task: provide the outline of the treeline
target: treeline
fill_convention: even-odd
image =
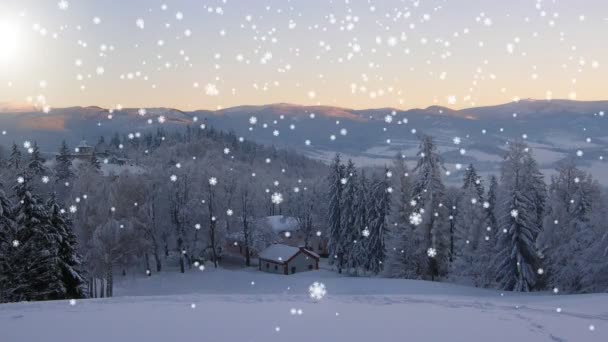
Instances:
[[[238,242],[247,253],[246,264],[250,265],[249,255],[273,242],[273,238],[254,223],[260,217],[282,214],[296,217],[310,237],[320,229],[323,206],[315,201],[322,170],[321,164],[294,153],[256,144],[203,125],[170,132],[160,129],[154,132],[114,135],[108,139],[101,137],[93,146],[93,155],[73,159],[74,148],[62,143],[55,158],[45,161],[36,143],[25,143],[23,149],[15,143],[5,157],[0,158],[0,179],[2,184],[8,184],[5,195],[0,196],[0,244],[0,289],[2,301],[10,301],[113,296],[115,277],[134,272],[151,276],[166,269],[166,265],[178,265],[181,272],[196,268],[206,262],[218,266],[227,243]],[[119,157],[124,165],[112,164],[112,158]],[[241,236],[237,241],[231,241],[230,236]]]
[[[443,179],[446,170],[432,138],[422,136],[416,166],[410,171],[402,156],[398,156],[392,168],[369,181],[363,172],[356,169],[351,161],[343,166],[338,155],[330,167],[327,196],[329,203],[328,223],[331,261],[339,271],[357,274],[362,271],[402,278],[465,282],[476,286],[518,291],[552,290],[567,292],[592,292],[608,290],[608,230],[605,194],[589,174],[577,168],[573,159],[563,160],[547,185],[529,148],[522,142],[511,142],[501,164],[500,177],[492,176],[485,182],[472,165],[466,168],[461,187],[445,186]]]

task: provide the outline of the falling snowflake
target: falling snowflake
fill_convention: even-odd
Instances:
[[[420,213],[414,212],[416,213],[412,213],[409,217],[409,221],[411,225],[417,226],[421,224],[422,222],[422,216]]]
[[[138,27],[140,29],[144,29],[145,24],[144,19],[140,18],[139,17],[136,21],[136,27]]]
[[[170,179],[172,182],[176,182],[177,181],[177,177],[176,175],[172,175],[171,174]]]
[[[316,301],[321,301],[319,300],[323,299],[327,292],[324,284],[319,282],[314,282],[313,284],[309,286],[309,294],[310,298]]]
[[[514,209],[510,211],[510,213],[511,217],[516,218],[518,217],[518,210]]]
[[[205,86],[205,91],[206,95],[211,96],[215,96],[219,95],[219,91],[216,85],[210,83]]]
[[[67,0],[62,0],[57,3],[59,10],[67,10],[69,6],[69,4]]]
[[[281,193],[276,192],[272,194],[271,199],[272,203],[278,205],[282,203],[283,201],[283,197]]]
[[[365,237],[369,237],[370,235],[370,230],[366,228],[362,231],[362,235]]]
[[[249,119],[249,123],[252,125],[255,125],[258,121],[257,117],[253,116],[252,115]]]
[[[431,247],[427,249],[427,256],[431,258],[434,258],[437,254],[437,253],[436,249]]]
[[[12,246],[15,248],[19,247],[20,243],[19,240],[13,240],[12,242]]]
[[[76,213],[77,211],[77,207],[75,205],[71,205],[69,208],[70,213]]]
[[[209,184],[212,186],[218,185],[217,184],[218,181],[216,177],[212,177],[210,178],[209,179]]]
[[[452,140],[454,144],[459,145],[461,142],[461,138],[459,137],[454,137]]]
[[[227,216],[232,216],[233,214],[233,210],[229,209],[226,211]]]

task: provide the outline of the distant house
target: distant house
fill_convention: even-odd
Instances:
[[[94,151],[94,148],[88,144],[86,140],[82,140],[79,144],[75,149],[75,152],[71,155],[75,158],[80,159],[89,159],[92,155]]]
[[[319,255],[306,249],[303,247],[296,247],[280,244],[273,244],[268,247],[259,254],[259,270],[271,273],[284,274],[292,274],[298,272],[310,271],[319,269]]]

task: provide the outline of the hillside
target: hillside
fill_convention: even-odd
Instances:
[[[46,340],[73,342],[85,340],[95,342],[123,340],[157,342],[172,340],[198,340],[210,337],[218,341],[309,341],[315,339],[334,341],[392,341],[396,340],[433,341],[605,341],[608,337],[608,299],[606,295],[502,294],[498,292],[422,281],[340,277],[333,272],[326,271],[306,272],[288,276],[267,274],[253,269],[228,270],[207,268],[204,272],[192,271],[183,275],[172,272],[148,278],[122,278],[113,299],[79,300],[72,305],[67,301],[8,304],[0,306],[0,326],[4,341],[18,342]],[[327,295],[317,303],[308,297],[308,287],[316,280],[326,285]]]

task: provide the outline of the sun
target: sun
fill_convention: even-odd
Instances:
[[[18,57],[19,47],[19,27],[16,23],[9,20],[0,19],[0,64],[7,64],[14,60]]]

